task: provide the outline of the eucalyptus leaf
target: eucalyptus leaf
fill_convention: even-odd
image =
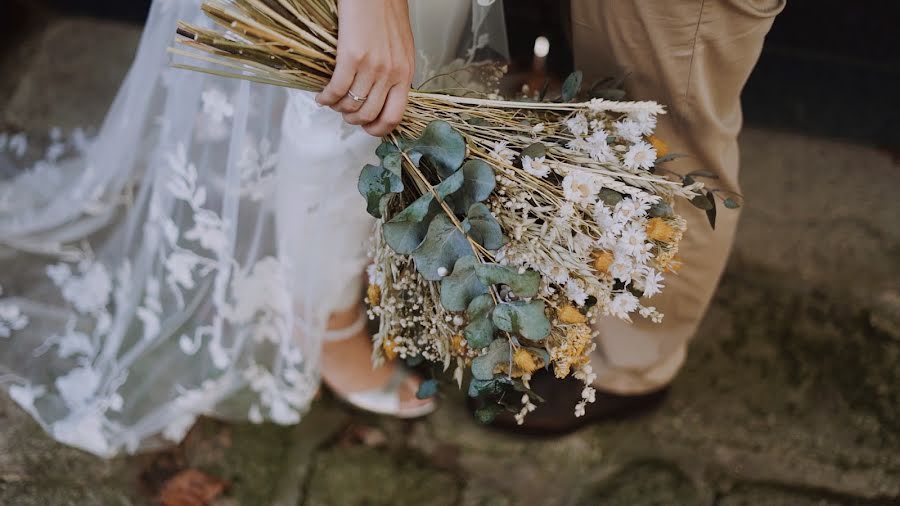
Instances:
[[[386,156],[391,153],[399,153],[399,148],[389,141],[383,141],[376,149],[376,154],[382,162]]]
[[[491,213],[487,206],[481,203],[476,203],[470,207],[465,221],[470,227],[469,236],[488,250],[493,251],[497,250],[503,246],[505,242],[501,227],[499,223]]]
[[[464,183],[464,172],[460,169],[455,172],[442,181],[442,182],[434,187],[435,192],[443,199],[460,190],[460,189]]]
[[[545,398],[526,386],[520,379],[510,380],[510,386],[516,391],[528,394],[530,399],[541,403],[546,402]],[[548,357],[547,361],[544,363],[549,363],[549,355],[545,350],[531,347],[527,347],[528,350],[543,357]]]
[[[367,164],[361,171],[358,183],[358,189],[361,195],[366,198],[367,204],[367,212],[374,217],[381,218],[381,213],[380,204],[382,197],[389,194],[403,191],[403,185],[400,177],[384,167]]]
[[[624,196],[620,193],[615,191],[608,188],[602,188],[598,193],[598,198],[605,204],[610,207],[615,207],[620,201],[624,200]]]
[[[488,293],[488,289],[478,278],[475,272],[475,265],[479,263],[474,255],[462,256],[457,260],[451,274],[441,280],[441,305],[448,311],[465,311],[473,300],[480,295]]]
[[[405,150],[417,166],[424,157],[438,172],[441,177],[447,177],[457,170],[463,163],[466,153],[466,146],[464,137],[448,123],[439,119],[428,124],[420,137],[413,141],[405,143]]]
[[[479,264],[475,266],[475,271],[479,279],[486,285],[493,285],[502,284],[507,285],[519,298],[528,298],[536,296],[540,287],[540,274],[535,271],[527,270],[523,273],[520,273],[517,267],[499,265],[497,264]]]
[[[539,300],[528,302],[521,301],[501,304],[496,307],[492,314],[492,320],[499,329],[516,334],[533,341],[541,341],[549,335],[550,329],[550,323],[544,313],[544,302]]]
[[[717,175],[711,171],[707,170],[696,170],[688,174],[689,176],[696,177],[703,177],[707,178],[718,179]]]
[[[437,379],[429,379],[421,383],[416,394],[416,398],[422,400],[427,399],[433,397],[437,394],[439,385]]]
[[[551,83],[549,76],[544,81],[539,93],[538,101],[543,102],[545,99]]]
[[[664,156],[660,157],[655,160],[654,164],[660,164],[674,160],[680,158],[687,156],[687,155],[679,153],[671,153]]]
[[[467,123],[474,126],[489,127],[490,123],[486,120],[483,118],[479,117],[475,117],[466,120]]]
[[[421,245],[427,233],[431,219],[439,212],[439,208],[434,201],[433,194],[429,193],[419,198],[383,225],[383,235],[388,245],[396,252],[403,255],[409,255]]]
[[[495,306],[492,298],[488,293],[477,297],[471,301],[466,311],[469,322],[464,330],[464,334],[470,347],[474,349],[480,349],[488,346],[493,341],[496,328],[493,323],[491,318],[491,314]]]
[[[505,410],[502,406],[495,404],[489,404],[481,408],[476,409],[474,414],[479,423],[486,425],[493,423],[497,416]]]
[[[706,211],[708,211],[713,208],[713,203],[708,199],[706,195],[698,195],[690,200],[691,204],[700,209]]]
[[[740,207],[740,204],[734,199],[729,197],[725,199],[723,203],[726,208],[731,209],[736,209]]]
[[[442,268],[449,272],[459,258],[472,254],[471,246],[463,232],[459,230],[445,214],[439,214],[430,223],[425,239],[412,254],[417,269],[428,281],[439,281],[442,277],[438,271]]]
[[[663,201],[659,201],[651,206],[648,212],[649,216],[654,217],[671,217],[674,215],[674,211],[672,207],[667,203]]]
[[[500,395],[506,388],[506,384],[500,382],[495,379],[481,380],[473,378],[469,383],[468,394],[469,397],[476,398],[483,396],[493,396]]]
[[[589,92],[592,92],[596,90],[611,88],[615,88],[617,86],[615,77],[608,76],[597,80],[592,83],[589,89]]]
[[[469,383],[469,397],[475,398],[482,397],[499,397],[509,390],[512,385],[510,379],[505,376],[496,376],[488,380],[481,380],[474,377]],[[494,406],[500,407],[499,404],[493,403]]]
[[[386,155],[382,161],[382,166],[390,171],[398,177],[402,177],[402,154],[398,152],[393,152]]]
[[[708,219],[713,230],[716,225],[717,209],[716,202],[714,194],[711,192],[707,192],[706,197],[709,203],[710,207],[706,211]]]
[[[447,203],[459,214],[465,213],[473,204],[487,200],[496,187],[496,179],[493,171],[487,163],[481,160],[474,159],[466,162],[460,170],[463,177],[462,187],[456,192],[446,198]]]
[[[492,342],[488,348],[487,353],[472,360],[471,370],[474,378],[480,380],[488,380],[492,379],[494,375],[493,371],[495,366],[502,363],[509,363],[511,357],[510,346],[509,342],[504,339],[497,339]]]
[[[565,102],[570,102],[576,98],[581,89],[583,79],[583,75],[581,71],[575,71],[567,77],[562,88],[562,100]]]
[[[619,101],[623,100],[626,96],[625,90],[614,88],[602,88],[591,90],[589,94],[591,98],[599,98],[608,100]]]
[[[546,156],[546,147],[543,143],[537,142],[530,145],[523,150],[521,154],[523,158],[527,156],[533,159]]]

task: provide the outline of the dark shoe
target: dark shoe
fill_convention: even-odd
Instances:
[[[575,417],[574,411],[575,406],[580,400],[584,384],[573,378],[559,380],[545,370],[534,376],[530,382],[531,390],[546,400],[538,404],[537,409],[526,416],[524,424],[518,425],[513,414],[505,411],[498,415],[489,426],[509,432],[538,436],[550,436],[570,433],[592,423],[607,420],[620,420],[640,416],[658,407],[668,394],[668,387],[649,394],[633,396],[623,396],[597,391],[595,402],[586,404],[584,417]],[[473,411],[478,408],[478,401],[469,397],[469,406]]]

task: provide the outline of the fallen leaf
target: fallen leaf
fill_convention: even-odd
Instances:
[[[207,506],[224,491],[227,486],[226,482],[197,470],[189,469],[180,472],[164,483],[160,493],[159,499],[162,506]]]

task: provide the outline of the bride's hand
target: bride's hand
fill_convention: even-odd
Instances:
[[[407,106],[408,94],[414,73],[415,53],[412,31],[410,25],[407,0],[339,0],[339,35],[336,68],[330,83],[316,98],[318,103],[342,113],[346,122],[361,126],[371,135],[380,137],[388,134],[399,124]],[[353,100],[354,96],[365,97],[365,101]]]

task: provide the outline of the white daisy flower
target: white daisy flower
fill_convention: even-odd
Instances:
[[[578,137],[565,144],[568,148],[579,152],[590,153],[591,145],[584,138]]]
[[[570,202],[564,202],[560,207],[558,211],[558,216],[563,219],[567,219],[573,217],[575,214],[575,210],[574,205]]]
[[[542,266],[539,271],[555,283],[561,285],[566,284],[570,279],[570,275],[569,270],[557,263],[550,263]]]
[[[637,127],[643,135],[651,135],[656,128],[657,124],[657,119],[656,115],[648,111],[636,111],[629,114],[627,118],[635,123]]]
[[[623,163],[627,167],[634,169],[640,169],[649,170],[653,165],[657,158],[656,150],[648,143],[643,141],[639,141],[632,146],[625,155]]]
[[[633,257],[637,254],[643,252],[643,248],[646,243],[647,237],[644,227],[639,223],[632,222],[626,226],[622,233],[619,247],[629,255]]]
[[[665,286],[661,283],[665,280],[661,273],[653,269],[649,269],[643,281],[643,293],[645,297],[650,298],[660,293]]]
[[[586,255],[593,249],[594,243],[594,239],[587,235],[577,231],[572,240],[574,246],[573,251],[576,255]]]
[[[630,142],[635,143],[641,141],[643,135],[640,126],[635,122],[628,119],[617,121],[614,125],[617,136],[618,136]]]
[[[589,131],[589,124],[584,114],[579,113],[566,121],[566,126],[575,136],[582,137],[587,135]]]
[[[581,280],[570,278],[566,283],[565,290],[566,288],[566,296],[578,306],[583,306],[586,302],[588,296]]]
[[[527,173],[540,178],[546,178],[550,173],[550,168],[545,162],[545,157],[541,156],[542,157],[533,158],[529,156],[523,156],[522,161],[523,168]]]
[[[648,242],[643,244],[641,248],[640,248],[634,253],[633,257],[636,262],[641,265],[644,265],[651,260],[654,256],[652,252],[654,245]]]
[[[600,188],[596,180],[593,176],[586,172],[578,170],[574,170],[564,178],[562,184],[564,191],[564,196],[568,201],[588,206],[594,203]]]
[[[618,242],[617,236],[613,233],[609,232],[604,232],[595,242],[595,246],[600,249],[605,250],[613,250]]]
[[[639,201],[643,205],[645,205],[649,207],[657,203],[662,200],[660,196],[651,194],[647,192],[643,191],[639,191],[631,195],[631,197]]]
[[[494,145],[490,155],[493,158],[497,160],[511,165],[516,155],[516,153],[508,147],[508,141],[497,141]]]
[[[616,158],[614,152],[607,142],[607,139],[609,135],[605,130],[600,129],[591,134],[586,140],[588,143],[589,152],[593,158],[599,161],[614,161]]]
[[[620,224],[614,217],[612,210],[602,201],[598,200],[594,205],[593,217],[595,222],[604,232],[616,234],[620,231]]]
[[[639,305],[639,301],[637,297],[627,291],[618,294],[611,300],[608,309],[611,314],[622,319],[628,319],[628,315],[638,309]]]
[[[614,257],[614,260],[609,269],[610,274],[615,278],[627,284],[631,282],[631,275],[634,269],[634,264],[628,256],[617,251]]]
[[[637,200],[630,198],[625,198],[616,205],[614,212],[614,219],[620,223],[626,223],[638,218],[646,216],[646,214],[650,207],[648,203],[643,203]]]

